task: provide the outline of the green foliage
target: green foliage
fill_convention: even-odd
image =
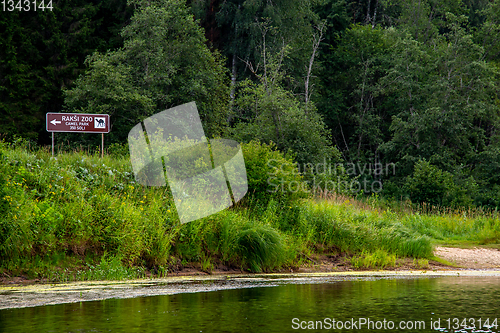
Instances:
[[[428,259],[421,259],[415,258],[413,261],[413,265],[418,268],[421,269],[425,269],[429,268],[429,264]]]
[[[107,154],[108,154],[113,157],[128,157],[130,156],[130,152],[128,143],[124,144],[118,143],[114,143],[110,145],[109,145],[107,149],[106,150]]]
[[[468,162],[477,150],[483,150],[487,144],[483,123],[488,123],[493,126],[497,123],[496,106],[493,101],[495,94],[495,69],[482,60],[484,51],[480,46],[473,43],[471,35],[463,28],[466,17],[447,14],[447,27],[450,31],[437,41],[434,47],[400,41],[396,45],[396,49],[401,48],[400,55],[411,51],[412,57],[394,57],[396,68],[384,79],[384,83],[394,82],[393,96],[398,98],[396,102],[400,113],[393,118],[391,129],[394,133],[392,139],[381,147],[385,153],[396,153],[401,160],[406,154],[408,162],[420,158],[431,159],[445,170],[452,172],[461,163]],[[437,62],[428,62],[435,58]],[[468,82],[467,86],[462,82]],[[411,99],[406,98],[411,95]]]
[[[79,0],[71,0],[53,4],[53,10],[37,11],[1,11],[0,24],[0,137],[11,139],[15,134],[48,143],[48,137],[45,129],[45,112],[61,112],[63,101],[63,89],[68,87],[84,70],[83,59],[97,49],[115,49],[122,41],[112,33],[129,18],[125,0],[108,0],[96,2],[90,2]]]
[[[99,264],[95,265],[88,265],[88,269],[79,271],[75,275],[75,279],[80,281],[95,280],[122,280],[127,279],[142,278],[144,277],[144,273],[143,269],[137,268],[130,268],[123,266],[121,258],[119,256],[109,257],[105,254],[101,258]]]
[[[0,214],[6,214],[9,209],[9,199],[7,198],[8,194],[9,193],[6,185],[7,185],[6,177],[4,172],[6,171],[6,166],[5,164],[6,160],[3,149],[0,142]]]
[[[229,60],[232,74],[235,81],[243,81],[253,75],[247,70],[245,62],[253,63],[255,67],[264,65],[266,57],[262,52],[263,47],[268,49],[270,55],[278,54],[284,45],[290,46],[294,51],[283,64],[291,77],[288,83],[291,87],[296,88],[298,82],[303,82],[304,69],[308,64],[311,55],[313,41],[311,37],[320,19],[314,7],[327,3],[328,1],[309,0],[283,1],[273,2],[260,0],[254,1],[247,0],[243,1],[237,0],[224,1],[217,4],[205,0],[192,2],[193,10],[207,31],[217,30],[218,34],[209,34],[211,42],[220,49]],[[241,62],[237,59],[246,59]]]
[[[455,1],[439,0],[441,1],[429,0],[420,1],[412,0],[408,1],[398,0],[386,1],[388,9],[399,13],[397,18],[398,22],[398,26],[404,29],[410,33],[414,39],[425,42],[437,38],[438,34],[447,26],[447,14],[452,13],[456,15],[461,15],[469,12],[463,1]]]
[[[49,137],[44,128],[44,113],[57,111],[104,113],[111,114],[112,130],[105,138],[115,156],[123,155],[122,146],[131,127],[152,114],[182,103],[196,100],[206,133],[211,137],[230,136],[244,142],[255,140],[269,144],[273,142],[282,153],[293,152],[298,163],[396,163],[397,174],[367,177],[384,183],[384,194],[400,198],[411,195],[402,188],[418,160],[425,159],[452,176],[457,196],[440,201],[442,205],[478,205],[499,207],[497,171],[499,114],[499,57],[500,1],[399,0],[381,1],[327,0],[276,2],[257,0],[198,1],[168,0],[141,1],[109,0],[88,3],[80,0],[70,0],[53,7],[53,11],[7,12],[0,19],[0,137],[12,140],[18,135],[47,144]],[[86,134],[58,134],[56,142],[70,148],[90,145],[92,150],[98,146],[99,137]],[[320,183],[337,179],[333,176],[303,174],[305,181]]]
[[[494,61],[498,61],[500,54],[500,46],[496,37],[500,32],[500,23],[499,16],[500,10],[500,1],[497,0],[493,1],[489,1],[483,6],[477,8],[478,16],[484,18],[484,22],[475,31],[474,38],[478,45],[483,45],[486,58]]]
[[[112,142],[121,142],[125,140],[129,130],[136,124],[152,114],[175,105],[196,101],[207,135],[211,136],[221,133],[226,120],[227,106],[227,83],[221,57],[211,52],[205,44],[203,32],[197,25],[183,0],[159,0],[154,2],[139,1],[134,4],[138,7],[129,23],[121,32],[125,45],[120,49],[102,54],[97,52],[86,58],[87,72],[76,81],[73,88],[66,91],[65,109],[72,112],[105,113],[111,115],[113,130],[109,136]]]
[[[412,200],[416,202],[427,202],[436,205],[440,205],[447,201],[446,197],[451,195],[451,192],[454,186],[451,174],[445,171],[444,172],[435,166],[424,160],[421,160],[415,166],[415,170],[412,176],[407,179],[407,186]]]
[[[246,228],[240,232],[237,238],[238,254],[243,260],[244,264],[248,265],[253,272],[259,272],[265,269],[272,269],[279,266],[281,257],[284,251],[281,236],[278,231],[269,226],[258,225]]]
[[[247,85],[240,91],[237,101],[238,112],[248,121],[242,121],[237,124],[232,131],[232,135],[238,140],[246,142],[256,139],[269,144],[273,142],[282,152],[292,151],[296,156],[296,161],[300,163],[320,163],[325,159],[334,163],[340,161],[340,154],[335,148],[331,147],[328,141],[328,135],[321,117],[317,115],[314,109],[310,106],[308,110],[289,92],[278,86],[267,87],[263,84],[253,84],[247,81]]]
[[[440,169],[449,173],[453,180],[455,194],[438,202],[443,205],[472,205],[476,202],[495,206],[496,197],[492,188],[495,183],[492,170],[496,143],[495,130],[499,125],[497,96],[498,92],[497,82],[498,70],[495,64],[484,60],[485,50],[481,44],[475,42],[472,32],[468,27],[463,4],[455,3],[420,2],[416,8],[410,3],[392,1],[383,4],[385,13],[392,12],[398,23],[386,29],[366,25],[357,25],[345,31],[339,38],[331,52],[322,55],[324,65],[322,95],[318,104],[327,124],[334,130],[334,140],[340,144],[346,161],[396,163],[397,175],[384,175],[384,193],[399,198],[413,194],[402,191],[403,179],[411,175],[415,164],[421,159],[427,159]],[[489,29],[495,29],[490,22]]]
[[[435,205],[454,206],[467,206],[472,204],[471,193],[473,194],[476,189],[476,185],[473,178],[469,180],[463,185],[455,183],[453,175],[451,173],[444,171],[424,160],[422,160],[416,163],[414,173],[407,180],[405,184],[410,195],[411,200],[418,203],[425,202]]]
[[[123,123],[123,116],[138,122],[140,118],[153,114],[154,102],[150,95],[137,89],[132,76],[132,67],[126,63],[126,58],[120,50],[109,52],[104,55],[97,52],[87,57],[86,62],[89,70],[75,81],[75,87],[65,92],[66,96],[65,103],[68,112],[80,112],[100,114],[108,114],[113,118],[119,118],[113,121],[113,130],[107,137],[111,136],[112,141],[119,139],[123,140],[127,130],[126,124],[130,122]],[[61,135],[64,141],[65,136],[74,140],[75,135]],[[132,122],[128,127],[136,125]]]
[[[378,249],[401,256],[428,257],[432,255],[432,248],[429,238],[412,230],[392,216],[354,210],[348,205],[331,205],[326,202],[313,203],[308,201],[307,206],[302,206],[293,227],[292,234],[296,233],[304,244],[314,245],[319,243],[324,247],[333,246],[343,252],[357,253],[364,250],[372,252]],[[288,224],[292,222],[284,221]]]
[[[377,250],[373,253],[368,253],[364,251],[359,255],[353,256],[350,260],[352,265],[356,268],[373,268],[382,269],[388,267],[394,267],[396,264],[396,256],[389,254],[385,251],[381,250]],[[425,259],[414,259],[420,261]]]
[[[445,229],[433,229],[428,222],[421,223],[387,214],[381,215],[358,211],[347,205],[343,206],[310,200],[302,201],[295,195],[285,198],[264,192],[249,199],[248,205],[241,205],[180,226],[171,194],[166,188],[148,188],[135,184],[128,159],[122,157],[90,156],[80,153],[59,154],[55,159],[45,150],[28,151],[23,148],[9,148],[2,146],[4,156],[1,166],[3,172],[6,212],[0,216],[0,246],[1,268],[14,273],[63,281],[70,279],[117,279],[143,276],[143,267],[154,268],[162,274],[176,267],[176,262],[200,263],[202,269],[210,271],[220,264],[255,271],[269,271],[295,264],[303,253],[311,253],[319,248],[332,249],[355,254],[364,250],[374,252],[378,249],[400,256],[429,257],[432,253],[429,238],[421,235],[434,231],[433,238]],[[287,179],[300,181],[292,160],[267,145],[252,142],[243,145],[249,176],[250,185],[257,189],[261,186],[262,168],[252,163],[264,161],[258,154],[287,164],[274,170]],[[473,223],[478,239],[493,241],[500,235],[499,223],[486,220]],[[463,225],[451,220],[448,235],[455,235]]]
[[[455,240],[472,241],[482,244],[497,243],[500,241],[500,220],[497,215],[489,216],[480,215],[475,217],[467,216],[471,213],[468,211],[460,211],[452,213],[438,215],[436,214],[408,214],[402,218],[402,223],[420,234],[429,236],[439,241]]]
[[[297,168],[292,154],[282,154],[273,143],[269,144],[261,143],[257,141],[250,141],[242,146],[247,174],[248,188],[248,195],[260,202],[266,202],[272,199],[276,199],[284,202],[306,196],[309,189],[305,183]]]
[[[111,255],[120,254],[130,264],[137,264],[144,261],[149,264],[165,263],[172,236],[173,215],[169,213],[173,204],[171,197],[163,191],[144,192],[134,185],[131,167],[127,159],[123,158],[112,159],[107,157],[103,160],[96,156],[87,156],[80,153],[64,154],[52,159],[47,152],[42,150],[32,153],[20,148],[6,150],[2,166],[6,176],[4,188],[10,195],[4,196],[8,210],[0,219],[0,224],[4,231],[0,245],[0,256],[6,260],[23,257],[33,252],[42,256],[61,251],[84,257],[90,253],[101,253],[106,251]],[[145,214],[146,203],[155,208],[151,213]]]
[[[333,131],[336,144],[343,152],[346,161],[352,161],[367,162],[376,155],[378,147],[384,140],[384,135],[387,131],[387,125],[394,110],[385,103],[384,96],[380,94],[379,80],[386,74],[391,56],[393,42],[388,36],[388,31],[378,27],[373,29],[371,26],[355,25],[343,32],[341,39],[339,35],[333,43],[337,44],[336,48],[327,52],[321,56],[324,66],[321,73],[322,81],[321,92],[317,102],[320,113],[324,116],[325,122]]]
[[[3,267],[24,267],[38,274],[66,260],[76,266],[89,256],[99,263],[104,252],[110,256],[102,265],[160,267],[165,272],[175,259],[200,262],[204,270],[211,271],[219,262],[256,271],[267,271],[293,263],[296,257],[320,248],[359,253],[357,264],[381,266],[385,255],[430,257],[430,240],[469,240],[482,243],[498,242],[500,231],[497,215],[470,218],[467,213],[423,214],[362,213],[351,207],[299,201],[314,184],[347,179],[342,166],[332,175],[305,172],[305,165],[349,163],[395,163],[397,173],[371,177],[383,181],[385,194],[399,199],[409,198],[423,207],[464,207],[476,204],[497,209],[500,203],[500,179],[498,57],[499,1],[372,1],[334,0],[282,2],[248,1],[192,1],[176,0],[132,1],[112,0],[93,3],[71,0],[54,7],[54,12],[5,13],[0,18],[0,136],[15,141],[10,145],[0,143],[0,257]],[[206,133],[211,137],[230,136],[242,142],[249,183],[249,195],[235,208],[179,227],[170,191],[143,187],[135,184],[124,142],[130,128],[155,112],[193,100],[197,103]],[[47,149],[30,149],[31,142],[16,138],[17,133],[31,139],[48,139],[43,125],[45,112],[60,111],[64,97],[67,111],[111,114],[112,130],[106,137],[109,155],[103,159],[77,151],[50,159]],[[97,146],[98,136],[58,133],[57,140],[71,147],[86,142]],[[309,67],[311,95],[303,99],[303,78]],[[230,92],[225,60],[210,46],[226,55],[233,79]],[[208,167],[204,160],[190,160],[199,170]],[[318,26],[324,19],[329,29],[320,36]],[[319,45],[317,60],[312,55],[312,45]],[[176,157],[179,166],[187,161],[180,153]],[[203,31],[191,13],[202,19]]]
[[[251,218],[244,214],[239,214],[229,211],[223,211],[211,217],[195,221],[182,225],[173,251],[181,257],[189,261],[199,261],[203,269],[210,271],[213,267],[212,259],[219,258],[223,262],[255,272],[269,271],[279,267],[289,260],[283,237],[279,231],[261,221]]]

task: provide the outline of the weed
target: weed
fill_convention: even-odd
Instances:
[[[360,255],[356,255],[351,258],[351,263],[354,267],[359,268],[371,268],[382,269],[388,267],[394,267],[396,263],[396,255],[387,253],[386,251],[378,249],[374,252],[370,253],[363,251]]]
[[[420,269],[428,269],[429,267],[429,261],[426,259],[420,258],[422,259],[415,258],[413,261],[413,266]]]
[[[121,280],[126,279],[139,278],[144,277],[144,269],[138,268],[128,268],[123,265],[120,257],[116,256],[108,257],[105,253],[101,258],[100,264],[96,265],[88,265],[88,269],[83,270],[76,272],[76,280]]]

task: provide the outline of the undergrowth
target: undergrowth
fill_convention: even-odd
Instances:
[[[396,255],[387,253],[385,250],[378,249],[372,253],[369,253],[365,251],[362,251],[361,254],[353,256],[350,260],[352,265],[356,268],[369,268],[382,269],[388,267],[394,267],[396,264]]]
[[[259,150],[271,148],[254,143],[244,145],[245,161],[249,170],[249,188],[253,190],[236,206],[205,218],[185,224],[180,224],[170,190],[166,187],[145,187],[135,182],[128,156],[117,155],[101,157],[83,152],[68,152],[52,157],[47,149],[32,149],[0,143],[0,275],[22,275],[56,281],[106,279],[123,279],[144,277],[147,270],[159,276],[164,276],[180,265],[197,263],[202,270],[210,272],[220,264],[254,272],[268,272],[299,265],[303,257],[321,253],[348,253],[355,267],[383,268],[392,264],[396,257],[419,258],[416,263],[425,267],[425,260],[432,258],[432,242],[436,240],[467,239],[485,243],[499,241],[500,224],[497,216],[432,215],[394,211],[387,207],[377,206],[377,202],[366,203],[347,198],[340,200],[319,200],[297,196],[275,195],[262,198],[263,193],[255,194],[257,190],[265,191],[264,183],[258,178],[267,176],[267,172],[251,166],[262,155]]]

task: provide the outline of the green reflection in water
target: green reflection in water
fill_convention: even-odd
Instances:
[[[0,332],[233,332],[298,332],[292,328],[292,318],[298,318],[302,321],[314,321],[329,318],[345,321],[351,318],[369,318],[374,321],[386,319],[398,323],[402,320],[424,320],[426,325],[426,330],[405,330],[405,332],[437,332],[429,327],[431,319],[441,318],[441,327],[446,327],[446,318],[490,318],[490,322],[500,316],[500,278],[494,277],[482,278],[444,277],[440,278],[400,279],[383,279],[366,281],[348,281],[319,284],[292,284],[273,287],[260,287],[222,291],[109,300],[7,310],[0,311]],[[370,332],[366,329],[358,329],[354,332]],[[489,332],[497,332],[500,330],[492,328]],[[375,330],[382,333],[390,330]],[[321,330],[307,330],[311,332]]]

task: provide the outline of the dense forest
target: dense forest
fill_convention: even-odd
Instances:
[[[11,141],[21,137],[43,145],[50,143],[45,127],[45,113],[50,112],[108,113],[111,117],[112,130],[106,137],[107,144],[126,145],[128,132],[136,123],[164,109],[192,101],[197,103],[206,133],[212,137],[227,137],[243,142],[259,140],[293,156],[308,183],[325,188],[329,182],[348,184],[352,179],[369,186],[362,189],[337,186],[336,190],[448,206],[482,206],[496,209],[500,204],[500,92],[498,83],[500,63],[500,0],[193,0],[118,0],[90,1],[53,1],[53,10],[37,11],[3,11],[0,15],[0,139]],[[93,135],[57,134],[58,140],[69,145],[95,145],[99,138]]]

